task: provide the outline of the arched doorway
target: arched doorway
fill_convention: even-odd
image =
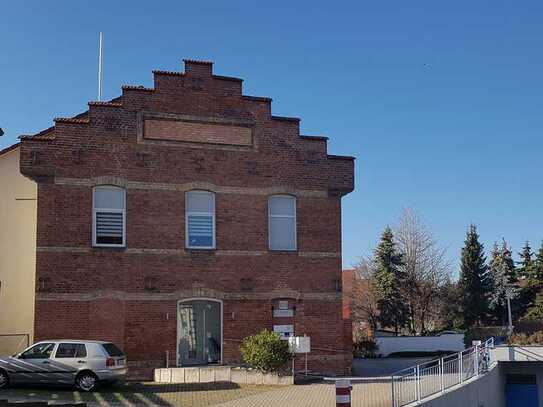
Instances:
[[[177,346],[177,366],[183,366],[213,364],[222,363],[222,302],[218,300],[206,298],[193,298],[185,300],[178,301],[177,324],[178,337]]]

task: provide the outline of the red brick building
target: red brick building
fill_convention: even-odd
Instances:
[[[342,318],[341,268],[341,198],[353,190],[353,158],[327,155],[327,138],[299,135],[299,118],[272,116],[270,98],[242,95],[242,79],[213,75],[211,62],[185,60],[185,73],[154,71],[154,87],[123,86],[121,96],[109,102],[91,102],[87,111],[73,118],[56,118],[52,127],[36,135],[21,137],[21,172],[38,183],[36,294],[35,338],[70,337],[112,340],[125,349],[133,372],[149,375],[152,368],[165,366],[167,356],[170,366],[212,363],[232,363],[238,361],[240,340],[266,327],[288,335],[309,335],[313,343],[308,365],[312,371],[349,373],[351,361],[349,321]]]

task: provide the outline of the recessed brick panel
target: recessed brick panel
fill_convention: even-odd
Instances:
[[[144,137],[148,139],[189,142],[229,145],[248,146],[252,145],[252,130],[246,127],[208,123],[200,123],[175,120],[153,119],[145,119],[144,124]]]

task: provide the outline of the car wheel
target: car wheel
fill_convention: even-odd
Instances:
[[[98,386],[98,378],[94,373],[90,372],[83,372],[78,375],[76,379],[76,385],[79,390],[86,392],[90,392],[95,390]]]
[[[6,388],[9,384],[9,378],[6,372],[2,370],[0,370],[0,389]]]

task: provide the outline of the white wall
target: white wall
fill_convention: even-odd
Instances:
[[[382,356],[387,356],[392,353],[401,352],[408,352],[425,351],[429,352],[436,351],[449,351],[458,352],[464,349],[464,334],[444,334],[440,336],[412,337],[376,337],[375,339],[379,347],[378,354]]]

